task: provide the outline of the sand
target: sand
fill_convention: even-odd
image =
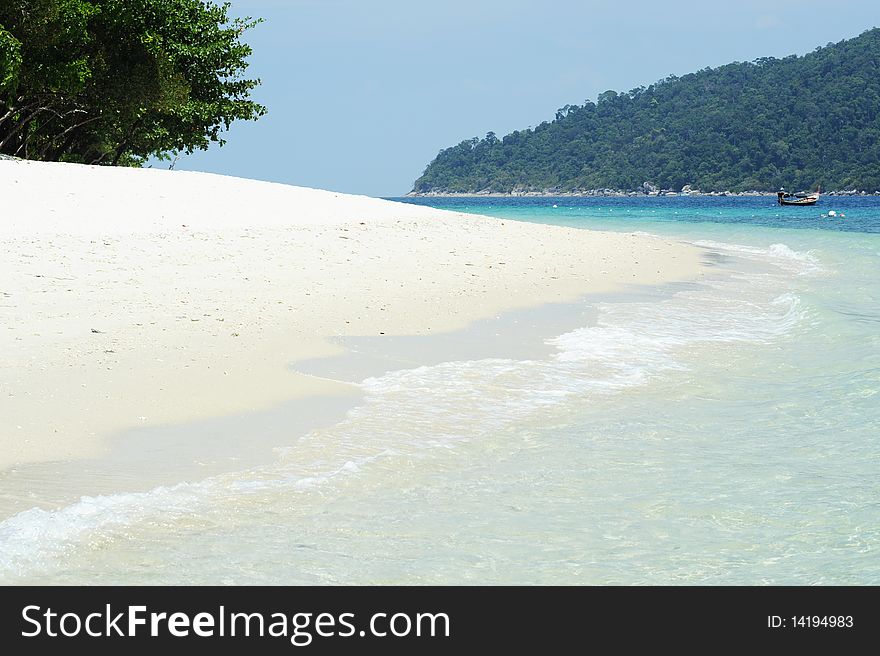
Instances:
[[[640,285],[694,279],[701,275],[699,249],[644,234],[605,233],[493,219],[344,194],[200,173],[94,167],[51,163],[0,161],[0,246],[0,469],[31,463],[91,457],[101,454],[110,436],[133,427],[165,424],[267,409],[289,399],[346,392],[350,385],[292,371],[295,361],[340,353],[333,337],[364,335],[423,335],[455,330],[504,311]]]

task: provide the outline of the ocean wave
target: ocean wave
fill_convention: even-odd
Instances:
[[[448,451],[534,418],[565,403],[580,403],[650,383],[667,372],[686,370],[690,362],[722,344],[734,349],[745,343],[767,343],[791,333],[808,314],[799,296],[789,290],[791,277],[819,265],[810,253],[798,253],[779,243],[764,249],[699,241],[699,245],[773,260],[780,265],[778,275],[739,273],[711,280],[659,301],[600,303],[596,323],[547,340],[557,351],[545,359],[521,360],[501,358],[450,362],[390,372],[361,382],[365,399],[337,425],[309,433],[279,451],[273,466],[140,492],[83,498],[75,504],[55,510],[31,509],[0,522],[0,580],[59,566],[77,550],[92,549],[126,536],[130,527],[137,524],[156,528],[192,517],[207,522],[213,510],[225,517],[236,509],[244,513],[274,493],[307,495],[357,478],[384,462],[425,458],[439,450]]]
[[[0,572],[8,576],[23,575],[31,570],[46,568],[75,549],[85,546],[96,548],[110,539],[114,530],[157,516],[169,519],[191,512],[195,499],[204,494],[208,481],[197,484],[184,483],[169,487],[160,487],[147,492],[117,494],[83,498],[78,502],[57,510],[31,509],[20,513],[0,523]]]
[[[162,486],[146,491],[82,497],[79,501],[64,507],[51,510],[36,508],[21,512],[0,523],[0,581],[60,566],[64,559],[80,549],[99,550],[112,543],[130,539],[128,528],[139,523],[155,528],[172,524],[194,517],[211,522],[211,509],[221,508],[223,516],[238,504],[258,503],[265,494],[280,490],[287,492],[311,492],[339,477],[354,475],[371,462],[391,454],[379,453],[356,461],[348,460],[325,469],[317,468],[307,474],[291,472],[278,465],[249,471],[220,475],[196,482],[185,482],[170,486]]]
[[[750,259],[754,259],[775,264],[786,270],[802,275],[820,275],[828,272],[822,265],[815,251],[797,251],[782,243],[772,244],[766,248],[705,240],[695,240],[688,242],[696,246],[737,255]]]

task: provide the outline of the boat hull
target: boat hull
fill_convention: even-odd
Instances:
[[[778,204],[780,205],[793,206],[806,206],[815,205],[820,196],[819,192],[807,195],[808,194],[789,194],[781,191],[777,194]]]
[[[816,204],[818,199],[814,198],[809,199],[789,200],[782,199],[780,202],[781,205],[790,206],[811,206]]]

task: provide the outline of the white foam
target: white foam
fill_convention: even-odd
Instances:
[[[797,251],[782,243],[772,244],[765,248],[760,247],[726,243],[709,240],[698,240],[689,242],[697,246],[775,264],[787,270],[803,275],[812,275],[821,274],[826,272],[814,251]]]
[[[0,582],[6,577],[23,576],[29,572],[47,570],[60,565],[65,557],[79,549],[95,549],[126,534],[126,528],[142,522],[157,526],[173,523],[189,517],[201,517],[207,509],[257,498],[278,489],[298,491],[313,490],[337,477],[357,474],[363,466],[386,455],[381,453],[358,461],[350,460],[326,470],[314,468],[311,475],[304,476],[280,466],[271,467],[230,475],[221,475],[198,482],[157,487],[149,491],[85,497],[67,507],[51,510],[35,508],[17,514],[0,523]]]
[[[76,548],[90,545],[95,546],[108,537],[114,530],[158,515],[168,520],[190,511],[197,496],[203,496],[207,482],[199,484],[181,484],[171,487],[160,487],[145,493],[118,494],[93,497],[83,497],[79,502],[57,510],[45,510],[36,508],[22,512],[0,523],[0,573],[20,575],[29,569],[42,568]],[[94,537],[99,530],[101,535]]]

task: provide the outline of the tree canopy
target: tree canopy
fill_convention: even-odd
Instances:
[[[220,5],[200,0],[1,0],[0,5],[0,153],[26,158],[97,164],[137,164],[152,156],[166,158],[172,153],[207,149],[211,143],[223,143],[222,133],[236,120],[256,120],[267,110],[249,97],[260,81],[243,77],[251,49],[240,40],[243,33],[260,21],[228,18],[229,2]]]
[[[634,190],[647,181],[666,189],[680,190],[685,184],[704,191],[774,190],[779,188],[880,190],[880,29],[873,29],[854,39],[822,47],[802,57],[762,58],[750,63],[735,63],[665,80],[624,93],[605,91],[596,102],[561,107],[552,121],[498,139],[492,132],[483,139],[471,139],[441,151],[414,185],[413,192],[504,192],[521,191],[574,192],[606,188]]]

